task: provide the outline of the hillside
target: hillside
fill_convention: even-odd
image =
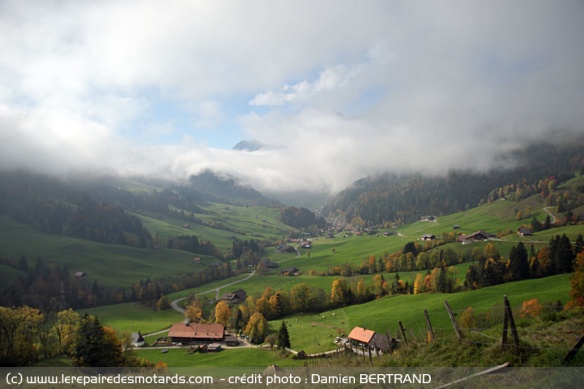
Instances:
[[[514,167],[480,173],[464,170],[463,167],[451,171],[444,177],[430,177],[422,174],[404,175],[387,173],[361,179],[343,191],[324,208],[323,214],[331,218],[342,216],[344,222],[362,224],[366,226],[388,223],[402,224],[414,221],[425,215],[445,215],[466,210],[499,198],[509,197],[520,200],[539,192],[548,201],[549,205],[555,205],[563,200],[556,197],[548,198],[550,185],[558,184],[584,172],[583,140],[579,140],[567,145],[537,144],[518,150],[508,155],[502,155],[501,160]],[[577,208],[584,204],[584,199],[580,195],[570,207]],[[584,193],[583,189],[579,188],[577,193]]]
[[[206,184],[198,184],[196,179],[189,184],[182,184],[124,179],[117,177],[93,177],[61,179],[27,173],[28,172],[0,172],[0,265],[7,271],[2,271],[1,302],[8,305],[23,304],[43,307],[56,304],[83,307],[127,301],[157,301],[163,294],[231,276],[239,271],[235,262],[244,250],[250,250],[252,260],[269,244],[295,233],[296,229],[281,222],[281,208],[254,204],[259,203],[274,204],[250,188],[238,188],[235,182],[206,176]],[[210,202],[220,197],[225,203]]]

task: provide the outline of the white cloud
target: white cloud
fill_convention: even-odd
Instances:
[[[463,1],[406,2],[299,1],[259,1],[175,2],[170,6],[157,1],[123,2],[80,2],[6,1],[0,3],[0,156],[1,166],[24,166],[58,173],[86,168],[181,177],[206,168],[217,168],[243,177],[259,188],[337,190],[359,177],[385,169],[443,171],[450,167],[484,168],[494,164],[497,151],[545,137],[549,130],[583,133],[584,65],[583,26],[580,20],[584,7],[579,1],[564,1],[560,7],[545,1],[484,3]],[[252,154],[209,148],[201,134],[217,134],[223,124],[237,117],[247,137],[272,147]],[[161,102],[169,106],[175,103],[193,129],[182,128],[186,120],[172,118],[173,110],[156,106]],[[159,147],[142,140],[161,138]]]
[[[332,91],[345,87],[362,69],[361,64],[350,69],[342,64],[327,68],[320,72],[318,79],[311,82],[305,80],[292,85],[284,85],[278,92],[270,91],[257,94],[249,103],[251,106],[259,106],[282,105],[286,103],[295,103],[300,104],[308,102],[314,102],[311,99],[321,92]]]

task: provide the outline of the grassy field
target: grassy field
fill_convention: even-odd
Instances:
[[[83,271],[87,273],[89,282],[96,278],[101,285],[122,286],[129,286],[138,281],[150,277],[164,277],[192,271],[196,269],[193,263],[193,254],[185,251],[160,249],[141,249],[127,246],[102,244],[72,237],[58,236],[51,235],[40,232],[29,226],[15,222],[5,217],[0,221],[0,245],[6,257],[19,258],[22,254],[26,257],[29,265],[34,265],[37,257],[41,257],[44,263],[57,263],[62,266],[66,265],[71,272]],[[203,264],[217,261],[209,257],[201,256]]]
[[[141,220],[144,225],[154,237],[157,233],[160,238],[167,239],[182,235],[196,235],[199,239],[211,241],[219,249],[223,252],[227,252],[231,247],[231,243],[234,236],[243,240],[255,239],[260,241],[281,239],[296,229],[285,225],[278,220],[280,213],[279,209],[260,206],[251,206],[247,207],[210,203],[202,207],[208,213],[202,214],[197,214],[196,217],[201,220],[204,224],[189,223],[183,220],[165,216],[156,218],[146,214],[135,213]],[[183,226],[188,223],[189,228]]]
[[[88,309],[84,309],[77,311],[82,315],[86,313],[97,316],[102,323],[113,328],[118,332],[123,333],[130,333],[139,331],[143,334],[147,334],[169,328],[170,325],[183,320],[184,318],[182,314],[171,309],[157,311],[136,302],[111,305]]]
[[[269,365],[275,364],[281,367],[286,367],[303,366],[303,361],[295,360],[291,358],[283,358],[277,350],[253,347],[255,348],[235,348],[227,350],[223,350],[217,353],[197,353],[189,355],[185,354],[185,349],[168,349],[168,353],[162,353],[160,349],[151,349],[137,350],[137,355],[155,363],[160,361],[166,363],[170,368],[171,372],[172,368],[191,367],[195,366],[199,369],[223,367],[229,367],[230,374],[247,373],[260,373]]]
[[[472,307],[477,312],[485,312],[495,306],[503,306],[503,296],[507,295],[515,310],[521,307],[522,302],[536,297],[541,303],[559,300],[564,304],[569,300],[569,275],[560,275],[540,279],[510,283],[468,292],[449,294],[430,294],[389,296],[369,303],[342,308],[316,315],[295,315],[285,319],[291,325],[289,329],[292,348],[298,350],[304,350],[308,353],[318,353],[335,348],[332,341],[338,335],[337,328],[348,334],[353,327],[358,326],[384,333],[388,330],[391,335],[396,336],[399,320],[401,320],[409,335],[421,338],[425,337],[427,328],[423,312],[425,308],[428,312],[437,336],[454,332],[444,306],[444,300],[448,301],[453,311],[459,314],[468,307]],[[270,322],[270,329],[277,330],[282,320]]]

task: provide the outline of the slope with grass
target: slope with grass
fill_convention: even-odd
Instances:
[[[429,294],[388,296],[368,303],[341,308],[313,315],[295,315],[285,319],[291,324],[289,330],[292,347],[297,350],[304,350],[308,353],[318,353],[334,349],[333,339],[340,334],[338,329],[347,334],[356,326],[367,328],[383,334],[387,331],[393,336],[397,336],[398,320],[402,322],[407,331],[408,336],[425,339],[427,329],[423,311],[427,310],[437,336],[442,337],[453,333],[452,325],[444,307],[444,300],[448,301],[454,312],[460,315],[467,307],[472,307],[475,311],[484,313],[494,307],[498,307],[492,313],[502,316],[503,295],[507,295],[514,309],[518,310],[523,302],[536,297],[541,303],[559,300],[564,304],[569,300],[569,275],[559,275],[540,279],[509,283],[472,291],[449,294]],[[280,321],[270,322],[271,328],[278,328]]]

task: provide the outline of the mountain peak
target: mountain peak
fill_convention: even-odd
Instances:
[[[263,148],[264,146],[262,143],[256,140],[243,140],[239,142],[233,147],[233,150],[249,151],[251,152],[259,150]]]

